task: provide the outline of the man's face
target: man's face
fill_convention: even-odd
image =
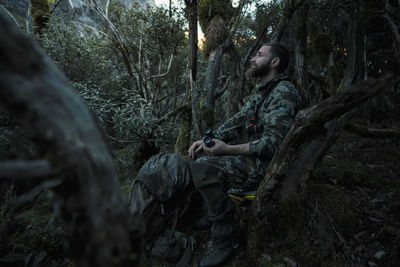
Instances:
[[[261,77],[267,75],[271,70],[272,55],[270,52],[270,46],[262,46],[257,53],[251,60],[251,65],[247,72],[246,73],[246,77]]]

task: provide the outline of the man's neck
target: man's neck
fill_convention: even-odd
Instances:
[[[274,71],[270,71],[269,73],[261,78],[260,83],[263,85],[265,85],[274,78],[278,75],[278,73]]]

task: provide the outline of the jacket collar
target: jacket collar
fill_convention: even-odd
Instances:
[[[278,74],[271,80],[265,84],[260,83],[258,84],[257,85],[257,89],[262,90],[266,90],[271,88],[278,84],[280,81],[285,80],[289,80],[289,79],[286,75],[282,74]]]

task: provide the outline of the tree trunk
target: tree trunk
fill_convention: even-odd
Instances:
[[[348,122],[352,114],[341,116],[347,112],[379,92],[388,87],[388,81],[394,76],[390,74],[378,80],[374,79],[370,79],[360,84],[354,86],[350,89],[329,98],[305,110],[302,110],[296,117],[295,122],[289,131],[278,150],[275,154],[267,169],[266,174],[258,189],[255,200],[252,206],[252,220],[250,220],[248,236],[249,244],[249,252],[252,257],[258,257],[264,229],[269,219],[270,213],[277,201],[281,201],[292,195],[305,192],[306,183],[315,167],[320,161],[328,149],[335,141],[341,128]]]
[[[192,114],[192,118],[194,129],[194,135],[196,139],[200,137],[202,132],[200,128],[199,122],[200,103],[201,95],[197,87],[197,47],[198,43],[197,20],[197,9],[198,1],[189,1],[185,0],[187,16],[189,23],[189,75],[191,98]]]
[[[348,55],[347,66],[345,75],[344,80],[342,84],[344,86],[340,89],[347,88],[349,88],[354,82],[356,78],[357,70],[357,50],[358,16],[358,8],[359,10],[358,0],[355,0],[354,5],[354,11],[351,24],[350,29],[348,33],[349,38],[348,51]]]
[[[50,9],[49,0],[30,0],[31,7],[30,12],[33,20],[35,32],[41,34],[43,30],[46,26],[50,18]]]
[[[279,43],[281,39],[286,31],[292,17],[297,9],[302,6],[305,0],[286,0],[284,4],[284,7],[283,14],[281,17],[281,19],[278,24],[271,39],[272,42]]]
[[[131,237],[137,238],[138,234],[132,236],[132,231],[139,231],[141,225],[137,217],[135,222],[129,218],[127,206],[122,195],[110,153],[105,144],[100,130],[93,120],[92,116],[64,75],[57,70],[55,66],[50,60],[31,39],[23,35],[11,22],[0,16],[0,58],[0,102],[13,114],[30,129],[43,155],[51,161],[53,169],[65,174],[62,184],[55,189],[56,198],[65,222],[65,230],[68,240],[68,249],[79,266],[110,266],[128,264],[131,251]]]
[[[296,64],[297,82],[297,86],[302,94],[302,96],[306,94],[305,90],[307,90],[307,64],[306,60],[307,42],[307,22],[309,5],[306,0],[298,15],[297,22],[298,27],[297,28],[297,38],[295,56],[296,54],[295,60]]]
[[[206,115],[203,114],[203,120],[206,125],[202,125],[202,132],[204,129],[204,127],[214,127],[214,116],[215,100],[216,92],[218,85],[218,79],[220,74],[220,70],[222,58],[224,52],[222,46],[218,46],[216,50],[211,51],[208,60],[208,64],[206,72],[206,78],[204,86],[204,90],[206,91],[206,96],[205,107]]]

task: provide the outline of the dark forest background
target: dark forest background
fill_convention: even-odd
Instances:
[[[242,245],[227,266],[397,266],[400,261],[400,87],[398,79],[400,63],[400,0],[274,0],[270,1],[242,0],[233,3],[228,0],[181,0],[178,6],[157,7],[143,1],[101,0],[0,0],[1,15],[35,41],[46,54],[30,53],[31,45],[24,46],[25,53],[6,53],[6,44],[30,43],[21,37],[7,34],[5,29],[11,26],[2,23],[0,65],[1,78],[0,143],[0,266],[43,266],[108,265],[99,259],[114,257],[114,265],[137,264],[137,248],[116,237],[126,235],[130,241],[140,238],[140,222],[130,218],[124,205],[137,171],[148,158],[159,152],[186,154],[189,144],[200,137],[205,127],[214,128],[239,110],[254,88],[256,81],[243,77],[250,60],[263,42],[276,41],[288,47],[291,59],[287,73],[302,94],[303,110],[294,127],[274,159],[253,203],[238,207]],[[57,111],[64,108],[62,103],[41,101],[54,92],[53,86],[75,90],[101,130],[102,138],[78,138],[73,131],[91,127],[88,123],[71,124]],[[46,58],[45,54],[68,79],[65,83],[44,59],[30,72],[20,72],[25,82],[15,83],[7,73],[20,70],[9,62],[20,62],[21,66],[35,62],[35,58]],[[108,202],[107,211],[114,210],[118,223],[111,226],[106,212],[96,216],[95,208]],[[106,161],[89,147],[106,143],[105,151],[111,152],[112,162]],[[35,86],[42,88],[22,103],[15,105],[12,101]],[[54,138],[49,136],[57,123],[71,135],[54,132]],[[102,225],[108,225],[104,240],[96,240]],[[197,22],[201,27],[206,39],[197,41]],[[32,114],[47,104],[54,111]],[[107,241],[114,238],[118,244],[118,254]],[[206,243],[204,237],[196,236],[200,243]],[[88,164],[85,160],[87,155],[94,155]],[[103,252],[104,258],[91,257]],[[42,117],[48,120],[36,124]]]

